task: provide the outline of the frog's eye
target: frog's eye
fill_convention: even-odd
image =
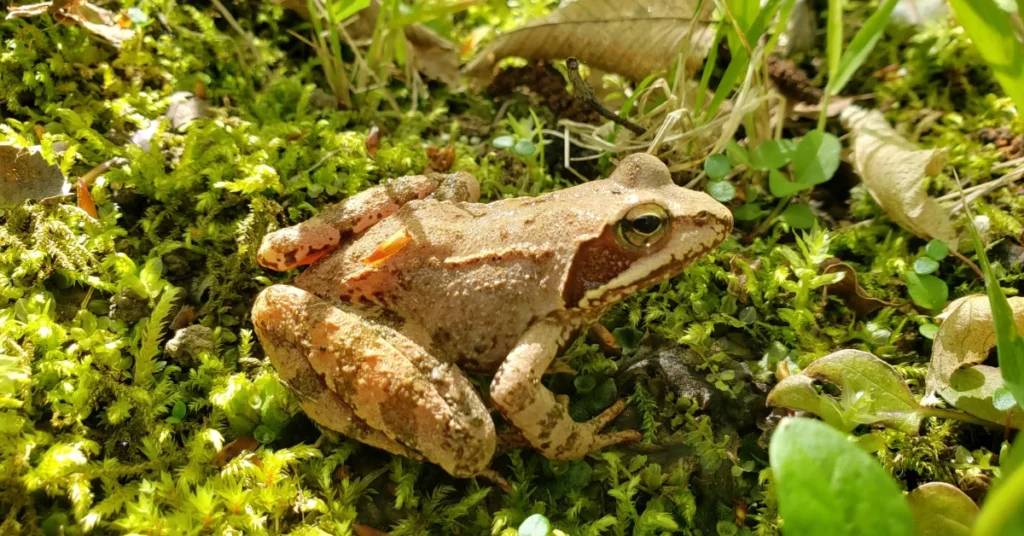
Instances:
[[[664,234],[669,220],[668,215],[664,208],[656,204],[644,204],[632,208],[627,213],[618,223],[618,236],[624,243],[634,247],[646,247],[658,241]]]

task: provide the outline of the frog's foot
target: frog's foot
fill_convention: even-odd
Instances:
[[[526,332],[495,375],[490,392],[494,402],[509,423],[516,427],[531,444],[548,458],[563,460],[579,459],[591,452],[611,445],[640,439],[640,434],[633,430],[601,433],[602,429],[625,409],[625,402],[620,400],[592,420],[582,423],[575,422],[567,412],[567,399],[556,396],[541,384],[541,377],[552,361],[559,348],[571,335],[573,326],[550,319],[537,323]]]
[[[468,380],[456,366],[438,360],[419,344],[391,328],[379,325],[356,313],[340,309],[305,291],[293,287],[278,285],[267,288],[258,296],[253,308],[253,322],[258,335],[279,374],[303,396],[303,407],[312,419],[326,427],[394,453],[432,461],[456,477],[468,477],[485,473],[495,450],[495,427],[482,401]]]

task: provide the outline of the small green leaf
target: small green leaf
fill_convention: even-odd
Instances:
[[[979,509],[972,499],[959,489],[947,483],[931,482],[922,485],[909,493],[907,499],[913,514],[917,536],[968,536],[978,514]]]
[[[790,162],[796,149],[796,145],[792,140],[785,139],[781,140],[770,140],[761,143],[750,152],[750,165],[755,169],[765,171],[781,168]]]
[[[728,157],[724,154],[714,154],[707,158],[704,163],[704,169],[710,179],[717,180],[726,177],[730,172],[732,168]]]
[[[919,326],[918,330],[920,334],[924,337],[928,339],[934,339],[938,330],[939,329],[937,325],[929,323],[930,324],[924,324]]]
[[[185,418],[187,411],[186,405],[180,400],[173,405],[171,415],[165,421],[171,424],[175,424],[181,422]]]
[[[722,203],[727,203],[734,199],[736,192],[735,188],[729,181],[713,181],[708,183],[707,190],[712,198]]]
[[[493,141],[492,139],[492,144],[495,148],[502,149],[508,149],[513,147],[516,143],[515,137],[508,135],[496,137]]]
[[[631,326],[618,327],[611,332],[616,342],[625,353],[634,353],[639,347],[640,343],[645,333]]]
[[[910,509],[896,484],[874,458],[851,443],[844,434],[819,421],[805,418],[786,418],[779,425],[770,442],[769,457],[777,488],[780,515],[784,519],[786,536],[816,536],[824,534],[840,534],[844,536],[913,536],[913,523]]]
[[[999,388],[993,393],[992,403],[995,408],[1000,411],[1008,411],[1014,408],[1017,403],[1011,391],[1004,386]]]
[[[769,189],[771,194],[775,197],[780,198],[784,198],[811,187],[811,185],[790,181],[781,171],[773,169],[769,171]]]
[[[725,152],[732,166],[744,165],[748,165],[750,161],[748,152],[746,148],[740,145],[734,140],[730,139],[725,146]]]
[[[592,375],[586,374],[585,374],[574,377],[573,383],[576,389],[580,393],[586,393],[592,391],[597,384],[596,380]]]
[[[834,135],[820,131],[811,131],[799,142],[793,155],[793,175],[796,182],[813,185],[821,184],[832,178],[839,166],[841,157],[841,143]]]
[[[543,514],[533,514],[525,519],[518,528],[518,536],[548,536],[551,532],[551,528],[549,520]]]
[[[932,258],[927,256],[917,258],[913,266],[915,272],[922,275],[934,273],[939,267],[938,262]]]
[[[535,145],[529,140],[525,139],[519,139],[515,144],[512,151],[521,156],[529,156],[535,153],[536,149]]]
[[[786,210],[781,214],[780,219],[794,229],[809,229],[813,227],[815,222],[815,218],[809,206],[805,204],[793,204],[786,208]]]
[[[944,241],[937,239],[933,239],[925,246],[926,255],[936,261],[940,261],[947,257],[949,253],[948,245]]]
[[[937,277],[930,275],[922,275],[909,271],[903,274],[910,296],[914,303],[923,308],[932,311],[940,309],[945,305],[948,298],[949,290],[947,284]]]
[[[735,221],[753,221],[761,217],[764,211],[763,211],[758,203],[748,203],[734,209],[733,214]]]

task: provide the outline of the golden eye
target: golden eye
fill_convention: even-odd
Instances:
[[[658,241],[665,233],[669,220],[668,215],[664,208],[656,204],[644,204],[632,208],[618,223],[619,238],[627,245],[635,247],[646,247]]]

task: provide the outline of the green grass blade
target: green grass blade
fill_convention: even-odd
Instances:
[[[1014,102],[1018,110],[1024,110],[1024,44],[1017,38],[1009,15],[992,0],[949,0],[959,21],[992,70],[1006,93]],[[1018,1],[1018,6],[1024,2]]]
[[[1024,341],[1016,325],[1013,312],[1005,295],[1000,287],[987,257],[983,243],[973,223],[973,216],[965,201],[964,205],[969,223],[968,228],[977,254],[980,267],[985,277],[986,288],[993,315],[999,368],[1007,388],[1013,395],[1019,406],[1024,400]]]
[[[733,56],[726,70],[704,115],[705,118],[710,118],[716,113],[718,108],[728,95],[747,72],[750,59],[748,52],[742,47],[732,47]],[[747,43],[757,43],[780,6],[780,0],[769,0],[758,13],[750,27],[744,30]],[[723,25],[731,26],[723,21]]]
[[[827,45],[827,53],[829,68],[829,80],[837,78],[839,71],[841,58],[843,39],[843,27],[842,23],[843,7],[843,0],[829,0],[828,4]]]
[[[869,18],[855,36],[841,57],[838,70],[834,77],[829,80],[827,90],[834,95],[838,94],[865,60],[882,35],[891,13],[899,0],[886,0],[884,4]]]

